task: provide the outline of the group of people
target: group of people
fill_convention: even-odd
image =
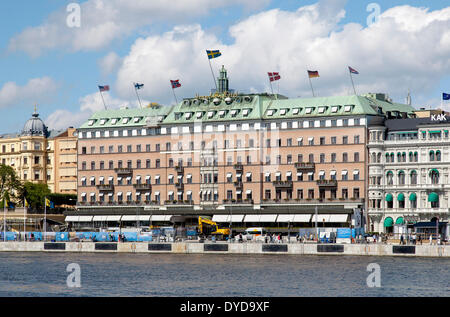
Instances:
[[[418,244],[422,245],[423,243],[427,243],[430,245],[441,245],[446,243],[441,240],[440,234],[436,239],[434,239],[432,234],[429,235],[427,239],[422,239],[422,235],[413,233],[414,234],[410,234],[406,235],[406,239],[403,234],[400,237],[400,244],[402,245],[411,243],[415,245]]]

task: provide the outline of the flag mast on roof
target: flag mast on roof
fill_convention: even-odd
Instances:
[[[205,51],[207,52],[208,59],[212,75],[214,83],[216,88],[216,93],[218,90],[216,79],[212,68],[211,62],[211,59],[217,58],[221,56],[222,55],[220,51],[218,50],[209,50]]]
[[[308,75],[311,89],[312,91],[313,97],[315,97],[315,95],[311,80],[311,78],[315,78],[320,77],[318,71],[313,71],[307,70]]]
[[[357,95],[354,84],[352,74],[359,74],[359,72],[352,68],[353,67],[348,66],[350,76],[352,85],[355,95]]]
[[[102,92],[109,91],[110,89],[109,85],[104,85],[106,86],[98,86],[100,93],[104,106],[105,110],[107,110],[107,109],[104,98]]]
[[[141,110],[142,109],[142,105],[138,92],[138,90],[142,89],[144,86],[144,84],[134,83],[133,83],[136,93],[140,106]]]

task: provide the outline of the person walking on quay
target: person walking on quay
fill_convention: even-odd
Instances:
[[[404,240],[403,233],[400,238],[400,245],[403,245],[404,244]]]

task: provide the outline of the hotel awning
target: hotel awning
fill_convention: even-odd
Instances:
[[[150,216],[148,215],[125,215],[120,219],[123,221],[148,221],[150,220]]]
[[[172,215],[152,215],[150,219],[152,221],[170,221],[170,220],[172,217]]]
[[[294,215],[294,220],[292,221],[297,222],[306,222],[306,223],[310,221],[311,217],[311,214],[296,214],[298,215]]]

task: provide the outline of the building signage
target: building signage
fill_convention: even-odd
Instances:
[[[432,121],[447,121],[446,114],[442,114],[438,115],[430,115],[431,122]]]

